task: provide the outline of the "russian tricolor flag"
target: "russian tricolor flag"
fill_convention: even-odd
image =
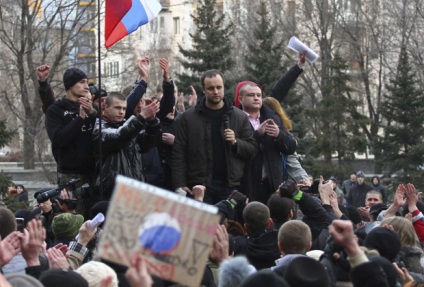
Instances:
[[[127,35],[135,31],[138,27],[147,23],[152,20],[158,15],[162,8],[161,4],[156,0],[106,0],[105,38],[105,46],[108,48]]]

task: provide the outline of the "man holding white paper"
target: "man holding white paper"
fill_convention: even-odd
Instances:
[[[287,177],[287,164],[282,164],[281,154],[286,157],[295,153],[297,145],[296,141],[290,133],[285,128],[280,117],[270,107],[262,105],[263,92],[258,84],[249,81],[239,82],[236,91],[236,99],[235,104],[240,103],[244,112],[248,115],[249,120],[254,131],[254,136],[257,142],[258,147],[258,151],[254,159],[249,162],[245,169],[244,175],[241,182],[241,191],[245,194],[252,200],[259,201],[266,204],[270,196]],[[306,53],[299,54],[299,61],[286,73],[282,76],[273,88],[270,96],[276,98],[280,103],[286,95],[298,77],[303,71],[303,67],[306,57]],[[300,164],[291,167],[301,169]],[[292,160],[296,160],[295,156]]]
[[[319,57],[315,52],[302,42],[296,37],[294,36],[292,36],[289,42],[288,47],[296,52],[300,54],[304,54],[306,51],[306,57],[307,59],[311,64],[315,62]]]

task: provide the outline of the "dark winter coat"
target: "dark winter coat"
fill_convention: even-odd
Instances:
[[[275,265],[275,261],[281,257],[281,254],[278,248],[278,231],[276,230],[267,229],[259,235],[253,235],[239,236],[230,238],[230,240],[234,240],[234,255],[245,255],[249,261],[256,269],[260,269],[269,268]]]
[[[373,189],[372,187],[364,182],[364,183],[360,185],[358,184],[352,187],[347,198],[347,202],[349,206],[360,207],[364,207],[365,205],[365,201],[367,192]]]
[[[380,182],[380,178],[376,176],[373,176],[371,180],[372,185],[372,189],[381,192],[384,204],[387,204],[387,193],[385,188]],[[378,181],[378,184],[376,185],[373,183],[374,179],[375,177]]]
[[[165,172],[160,155],[159,146],[153,148],[151,148],[142,154],[143,166],[145,181],[150,184],[163,187],[165,179]],[[173,81],[172,80],[168,83],[164,81],[162,85],[163,91],[163,96],[160,102],[160,111],[156,116],[162,123],[165,118],[166,120],[166,115],[171,112],[175,104],[174,89]],[[147,89],[147,83],[142,80],[136,84],[134,88],[127,97],[127,107],[126,118],[128,118],[132,115],[135,108]],[[157,142],[160,146],[161,142]]]
[[[55,102],[47,109],[46,116],[46,129],[51,142],[57,164],[58,171],[65,174],[80,174],[91,175],[95,164],[93,152],[92,141],[93,119],[87,117],[84,119],[79,116],[80,106],[78,102],[74,102],[65,97]]]
[[[303,70],[296,64],[288,71],[280,77],[280,78],[277,82],[272,89],[271,93],[269,96],[274,98],[278,100],[281,103],[286,96],[298,77],[302,74]]]
[[[258,150],[254,159],[246,165],[245,172],[242,180],[241,189],[243,193],[247,194],[250,199],[255,199],[255,193],[261,190],[262,168],[265,167],[268,183],[272,191],[275,191],[283,181],[287,179],[287,174],[283,169],[282,155],[291,155],[296,151],[297,143],[291,134],[287,132],[282,123],[281,118],[272,109],[267,106],[263,105],[260,110],[260,121],[261,123],[270,118],[276,123],[280,130],[278,137],[274,138],[268,135],[259,135],[259,131],[254,131],[254,136],[258,146]]]
[[[171,166],[174,187],[191,187],[198,184],[205,185],[210,185],[212,181],[213,160],[212,151],[211,123],[208,117],[205,102],[205,98],[202,98],[196,106],[184,112],[178,122],[178,124],[173,149]],[[234,108],[228,100],[224,98],[224,107],[229,118],[229,128],[235,132],[237,142],[235,147],[230,144],[225,142],[225,154],[227,170],[227,186],[239,186],[244,172],[244,167],[246,162],[254,157],[257,146],[255,141],[250,123],[245,113],[238,108]],[[224,127],[222,124],[222,137],[224,137]]]
[[[29,198],[28,197],[28,192],[27,190],[23,190],[21,193],[16,195],[15,200],[22,202],[24,202],[28,203]]]

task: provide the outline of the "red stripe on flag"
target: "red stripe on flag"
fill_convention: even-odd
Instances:
[[[105,47],[108,48],[124,37],[128,35],[128,32],[126,28],[122,22],[119,22],[118,24],[109,36],[109,37],[105,39]]]
[[[106,47],[108,47],[126,35],[127,33],[125,27],[123,27],[126,34],[123,35],[113,43],[111,39],[109,39],[112,35],[115,40],[123,32],[122,29],[123,24],[121,22],[122,19],[132,6],[132,0],[106,0],[106,7],[105,30],[105,37]],[[106,43],[112,43],[108,46]]]

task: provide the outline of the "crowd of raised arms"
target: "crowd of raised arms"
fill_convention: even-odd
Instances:
[[[117,175],[122,175],[163,189],[167,192],[215,206],[220,216],[206,266],[199,266],[204,272],[200,286],[221,287],[254,286],[424,286],[424,265],[422,245],[424,241],[424,203],[412,183],[400,184],[394,192],[393,202],[388,202],[387,192],[377,176],[369,176],[360,171],[351,172],[350,178],[339,184],[336,178],[313,178],[303,169],[296,153],[298,143],[291,133],[292,123],[282,106],[286,95],[303,71],[306,54],[300,54],[298,62],[277,80],[269,95],[265,95],[259,82],[246,81],[238,82],[233,100],[224,97],[225,77],[219,70],[206,70],[199,79],[204,96],[198,98],[193,86],[188,98],[178,93],[167,59],[152,59],[145,57],[138,60],[138,81],[121,92],[108,92],[98,86],[90,86],[85,72],[75,67],[68,68],[62,77],[66,95],[57,99],[49,83],[50,67],[46,64],[38,67],[39,93],[45,115],[45,125],[57,167],[58,188],[36,191],[32,200],[23,185],[8,184],[8,197],[27,206],[23,209],[11,210],[4,205],[0,207],[0,286],[88,286],[92,287],[131,286],[181,286],[149,274],[148,259],[136,251],[128,257],[129,266],[118,265],[98,256],[98,242],[107,231],[91,220],[101,212],[107,218]],[[146,94],[150,69],[153,64],[160,66],[164,80],[152,97]]]

